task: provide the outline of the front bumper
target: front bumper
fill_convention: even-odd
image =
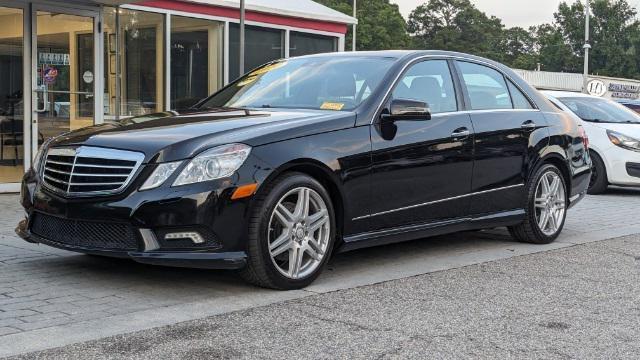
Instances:
[[[640,164],[640,153],[615,146],[605,149],[603,158],[606,167],[609,183],[613,185],[626,186],[640,186],[640,180],[638,166],[636,165]]]
[[[116,196],[89,198],[66,198],[49,191],[41,185],[31,171],[25,176],[21,191],[21,202],[27,213],[26,218],[16,227],[16,233],[26,241],[76,252],[110,257],[127,258],[146,264],[209,269],[238,269],[246,266],[247,228],[247,216],[251,198],[231,200],[231,196],[237,187],[235,182],[227,180],[216,183],[205,183],[179,188],[165,187],[143,192],[137,191],[139,184],[133,184],[130,191]],[[206,241],[202,244],[191,241],[166,239],[165,234],[197,231]],[[126,229],[125,241],[120,241],[119,232],[114,230]],[[57,229],[68,231],[63,235],[58,234]]]
[[[15,230],[16,234],[27,242],[46,245],[56,248],[79,253],[118,258],[127,258],[143,264],[204,269],[240,269],[246,266],[247,256],[245,252],[218,252],[214,253],[204,252],[183,252],[151,251],[147,252],[143,251],[122,251],[102,249],[64,244],[49,240],[31,233],[29,230],[29,221],[26,219],[21,221]]]

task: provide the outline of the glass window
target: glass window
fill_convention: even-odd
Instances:
[[[354,109],[370,94],[377,88],[393,62],[391,59],[362,57],[315,57],[311,58],[299,58],[279,61],[256,69],[209,99],[203,104],[201,108],[218,108],[222,107],[239,108],[304,108],[340,111]]]
[[[114,120],[118,117],[128,117],[152,113],[164,110],[164,15],[160,14],[133,10],[106,8],[105,13],[105,66],[108,70],[108,77],[105,81],[105,90],[107,94],[105,101],[105,120]],[[120,24],[120,28],[116,30],[116,23]]]
[[[313,54],[333,52],[337,52],[337,39],[333,37],[312,34],[290,31],[290,51],[289,55],[292,57]]]
[[[245,26],[245,71],[249,71],[268,62],[284,57],[284,32],[276,29],[271,29],[253,26]],[[229,77],[231,82],[241,76],[239,69],[239,24],[230,23],[229,44]]]
[[[34,93],[37,116],[38,136],[42,141],[69,131],[82,128],[94,124],[94,95],[95,85],[94,58],[94,18],[53,12],[38,11],[35,18],[37,30],[34,39],[37,51],[34,57],[37,63],[35,84],[36,88]]]
[[[615,123],[640,123],[640,115],[624,106],[611,100],[587,97],[564,97],[557,99],[560,101],[584,121]]]
[[[427,103],[432,113],[437,113],[457,111],[457,105],[455,92],[451,73],[447,61],[443,60],[432,60],[428,61],[424,61],[412,66],[404,75],[394,90],[393,95],[393,99],[401,99],[421,101]]]
[[[0,58],[0,183],[18,183],[24,174],[24,148],[26,137],[24,133],[23,68],[23,14],[21,9],[0,8]]]
[[[466,62],[458,62],[463,77],[463,81],[469,95],[471,108],[475,110],[512,109],[512,103],[504,76],[497,71],[482,65]]]
[[[223,23],[177,16],[171,17],[171,109],[184,109],[190,107],[219,89],[222,83],[222,47]]]
[[[534,109],[530,102],[524,94],[510,81],[508,81],[508,85],[513,103],[513,109]]]

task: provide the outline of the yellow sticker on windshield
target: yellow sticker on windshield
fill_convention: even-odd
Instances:
[[[256,76],[264,74],[276,69],[277,69],[285,65],[286,65],[287,61],[280,61],[275,63],[267,65],[266,65],[255,70],[248,75],[249,76]]]
[[[238,87],[242,87],[252,83],[256,81],[258,78],[258,76],[254,76],[250,75],[245,79],[241,81],[237,84]]]
[[[321,109],[326,110],[332,110],[339,111],[343,109],[345,105],[344,103],[329,102],[325,102],[321,105]]]

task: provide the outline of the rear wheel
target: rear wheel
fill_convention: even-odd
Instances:
[[[528,201],[525,220],[522,224],[509,228],[511,235],[519,241],[537,244],[547,244],[553,242],[559,235],[563,229],[566,217],[566,210],[568,205],[567,198],[566,184],[561,172],[558,168],[550,164],[546,164],[539,169],[528,186],[527,193]]]
[[[608,178],[605,165],[602,159],[596,152],[590,151],[590,155],[592,160],[592,174],[589,185],[588,194],[592,195],[596,195],[604,193],[608,187]]]
[[[249,227],[249,253],[248,266],[241,271],[241,276],[246,280],[258,286],[284,290],[298,289],[308,286],[320,275],[330,256],[335,235],[335,223],[334,210],[328,193],[324,187],[314,179],[303,174],[291,173],[279,178],[266,188],[256,200]]]

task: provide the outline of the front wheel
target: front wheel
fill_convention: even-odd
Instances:
[[[590,154],[592,161],[592,173],[588,190],[588,195],[598,195],[603,193],[607,190],[608,186],[608,178],[605,165],[603,161],[600,156],[593,151],[591,151]]]
[[[309,285],[319,276],[330,257],[336,232],[334,209],[329,194],[321,184],[307,175],[296,173],[290,173],[279,178],[265,188],[256,199],[249,227],[248,266],[239,273],[246,281],[262,287],[284,290],[300,289]]]
[[[509,228],[511,235],[518,241],[537,244],[548,244],[556,240],[564,226],[566,218],[566,211],[568,206],[567,195],[567,187],[563,176],[559,169],[553,165],[547,164],[539,169],[535,174],[532,181],[528,184],[527,195],[528,200],[526,211],[525,221],[519,225]]]

